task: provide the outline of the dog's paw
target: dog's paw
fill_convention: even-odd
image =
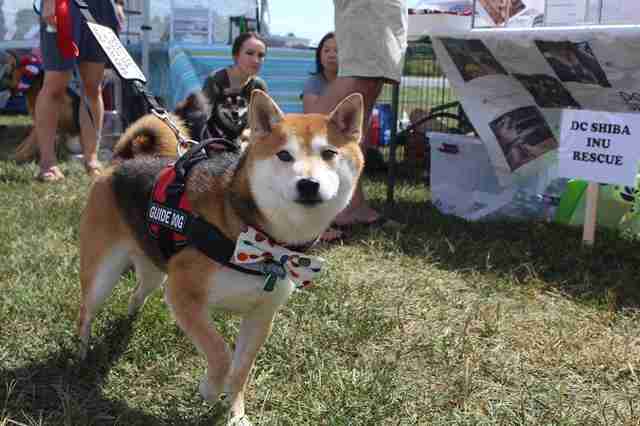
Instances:
[[[227,394],[222,392],[222,388],[211,385],[207,376],[205,374],[200,382],[199,387],[199,392],[203,399],[216,404],[226,405],[226,406],[230,407],[229,398],[228,400]]]

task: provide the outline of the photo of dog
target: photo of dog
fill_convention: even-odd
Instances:
[[[506,71],[500,63],[495,58],[491,52],[486,46],[482,40],[475,39],[440,38],[443,44],[461,75],[465,82],[484,76],[498,74],[503,75],[507,75]]]
[[[537,107],[527,106],[510,111],[498,117],[489,124],[503,152],[505,159],[512,172],[541,156],[547,152],[558,148],[558,142]]]
[[[575,43],[567,41],[545,41],[537,40],[535,43],[540,51],[561,81],[598,85],[602,87],[611,87],[606,75],[592,49],[588,42]]]
[[[580,104],[575,100],[571,94],[562,84],[560,80],[552,76],[544,74],[535,74],[529,75],[516,73],[512,75],[520,81],[533,97],[537,105],[543,108],[570,108],[581,109]]]
[[[94,181],[80,223],[80,276],[82,293],[78,321],[81,355],[85,356],[89,347],[92,321],[128,265],[134,264],[138,284],[130,299],[129,311],[132,315],[141,307],[149,294],[165,282],[165,298],[178,325],[206,357],[207,371],[198,389],[203,397],[218,404],[226,413],[227,424],[250,424],[245,415],[244,389],[256,356],[270,333],[275,314],[295,290],[292,275],[252,275],[215,261],[200,249],[188,244],[169,258],[149,232],[149,201],[155,190],[157,177],[175,158],[177,139],[169,132],[162,133],[157,121],[145,116],[123,135],[115,148],[120,160]],[[284,114],[266,93],[254,89],[249,107],[250,138],[246,149],[211,156],[196,163],[185,178],[184,193],[195,215],[213,226],[228,240],[235,242],[249,226],[267,235],[269,243],[277,247],[307,246],[316,240],[350,200],[364,167],[364,161],[359,144],[363,133],[363,100],[360,94],[349,95],[329,114]],[[242,320],[233,351],[213,326],[208,314],[210,307],[240,315]]]

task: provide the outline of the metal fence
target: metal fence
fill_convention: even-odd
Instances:
[[[390,105],[395,112],[395,133],[381,150],[388,167],[390,185],[393,185],[396,179],[428,183],[430,166],[430,148],[426,132],[468,133],[473,131],[445,76],[440,69],[429,38],[409,42],[401,84],[396,90],[395,99],[393,86],[386,85],[377,103]]]

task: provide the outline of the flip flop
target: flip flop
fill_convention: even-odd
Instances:
[[[348,238],[348,234],[345,230],[339,229],[333,226],[324,231],[320,237],[320,242],[325,243],[331,243],[344,240]]]
[[[384,216],[379,216],[378,218],[372,221],[360,221],[352,223],[342,224],[337,224],[333,223],[331,227],[339,230],[347,232],[351,231],[355,227],[365,227],[385,229],[400,229],[404,227],[404,224],[388,218]]]
[[[56,165],[51,167],[40,171],[36,177],[36,180],[43,183],[51,183],[59,181],[64,180],[65,177]]]
[[[92,161],[94,162],[86,162],[84,165],[85,170],[88,176],[93,179],[94,178],[102,174],[102,165],[101,163],[97,161]]]

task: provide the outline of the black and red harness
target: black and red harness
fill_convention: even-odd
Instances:
[[[236,241],[230,240],[215,226],[194,213],[186,192],[186,180],[191,169],[201,161],[208,159],[210,155],[220,155],[221,149],[239,155],[240,147],[236,144],[225,139],[212,139],[193,146],[175,162],[168,165],[161,171],[156,179],[146,214],[149,234],[155,239],[165,259],[169,259],[185,247],[191,246],[196,248],[213,260],[238,271],[254,275],[269,275],[270,265],[264,264],[255,269],[240,266],[232,262]],[[302,253],[313,245],[314,241],[304,246],[288,247]]]
[[[191,169],[201,161],[208,159],[211,152],[220,152],[220,146],[228,152],[239,153],[240,147],[232,142],[225,139],[212,139],[192,147],[174,163],[169,164],[160,173],[156,179],[146,214],[149,234],[156,240],[166,261],[186,246],[193,246],[215,261],[236,270],[254,275],[264,275],[261,271],[241,267],[231,262],[235,247],[235,242],[227,238],[217,227],[201,218],[193,211],[185,190],[187,177]]]

